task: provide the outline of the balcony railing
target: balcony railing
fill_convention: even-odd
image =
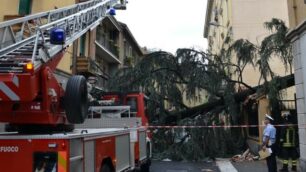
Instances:
[[[119,49],[118,45],[112,42],[110,42],[109,47],[110,52],[111,52],[117,57],[119,57]]]
[[[97,42],[101,45],[106,49],[111,52],[114,56],[119,57],[119,47],[117,41],[111,40],[112,39],[107,39],[102,35],[97,35]]]
[[[78,57],[77,60],[77,73],[88,74],[97,76],[101,77],[105,79],[108,79],[109,77],[109,75],[103,71],[103,70],[97,62],[87,57]]]
[[[89,61],[87,57],[77,57],[77,63],[76,67],[77,69],[77,73],[82,73],[89,72]]]

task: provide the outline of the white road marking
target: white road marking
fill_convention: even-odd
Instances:
[[[232,165],[230,161],[224,160],[220,160],[216,161],[216,163],[220,171],[221,172],[238,172],[234,166]]]

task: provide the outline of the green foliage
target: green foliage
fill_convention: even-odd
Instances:
[[[235,41],[230,47],[228,51],[229,53],[234,52],[236,53],[237,63],[242,69],[248,64],[254,66],[255,66],[254,61],[256,60],[257,56],[257,47],[252,43],[247,40],[241,39],[236,41]]]
[[[242,39],[235,41],[230,47],[227,52],[230,53],[235,53],[237,59],[237,63],[243,72],[244,67],[248,64],[259,68],[261,74],[261,78],[266,82],[271,78],[275,77],[275,73],[273,72],[269,63],[273,58],[279,58],[283,63],[286,70],[290,69],[290,73],[292,73],[292,62],[293,58],[291,50],[291,46],[290,42],[286,39],[286,35],[288,31],[288,29],[283,21],[278,19],[272,19],[271,21],[263,23],[265,27],[272,33],[269,36],[265,37],[259,46],[256,45],[248,41],[249,40]]]
[[[266,82],[268,75],[273,76],[273,74],[269,66],[269,60],[273,57],[277,57],[281,59],[287,71],[289,64],[290,70],[293,58],[291,51],[291,46],[290,42],[286,39],[286,34],[288,33],[288,29],[283,21],[282,21],[278,19],[272,19],[271,21],[264,24],[265,26],[272,34],[264,38],[261,45],[259,53],[261,57],[259,63],[260,69],[262,70],[261,72]]]
[[[206,90],[213,96],[219,96],[222,85],[230,79],[225,73],[223,65],[217,64],[221,62],[212,61],[206,53],[190,49],[178,49],[176,55],[165,52],[154,52],[144,57],[143,60],[136,64],[134,68],[126,68],[118,72],[109,83],[113,91],[126,91],[137,90],[141,87],[149,96],[152,101],[158,102],[165,100],[177,110],[189,108],[184,104],[183,97],[185,92],[187,100],[196,100],[194,99],[202,100],[200,92],[202,90]]]
[[[240,149],[241,150],[245,148],[245,139],[241,133],[245,132],[241,129],[233,128],[235,129],[213,128],[177,128],[172,130],[160,129],[156,129],[153,136],[156,139],[153,139],[154,155],[155,158],[160,159],[169,158],[173,160],[192,160],[199,161],[208,158],[224,157],[228,157],[234,154],[240,153]],[[200,126],[205,126],[210,124],[216,121],[216,125],[219,125],[221,121],[217,120],[215,115],[210,112],[204,115],[199,115],[192,119],[190,118],[180,121],[179,125]],[[219,107],[219,111],[224,108]]]

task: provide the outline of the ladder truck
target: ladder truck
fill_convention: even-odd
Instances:
[[[147,163],[148,156],[141,160],[141,164],[135,164],[134,149],[130,149],[132,144],[146,143],[146,127],[135,126],[132,133],[132,127],[98,127],[80,128],[74,129],[74,125],[81,125],[87,117],[89,109],[87,83],[85,77],[78,75],[72,76],[68,81],[66,88],[62,88],[61,84],[55,79],[54,72],[63,55],[66,48],[88,31],[96,28],[107,14],[114,14],[115,9],[126,9],[126,0],[92,0],[78,4],[32,15],[21,18],[7,21],[0,24],[0,122],[6,123],[17,131],[0,133],[0,170],[7,172],[31,171],[56,172],[94,172],[149,171]],[[142,154],[146,154],[146,147],[138,146],[137,151],[141,148]],[[131,139],[133,135],[135,142]]]

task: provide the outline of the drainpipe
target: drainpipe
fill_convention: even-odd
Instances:
[[[78,40],[77,40],[73,42],[73,46],[72,61],[72,73],[74,76],[77,72],[77,64],[76,66],[77,62],[77,58],[78,44]]]

